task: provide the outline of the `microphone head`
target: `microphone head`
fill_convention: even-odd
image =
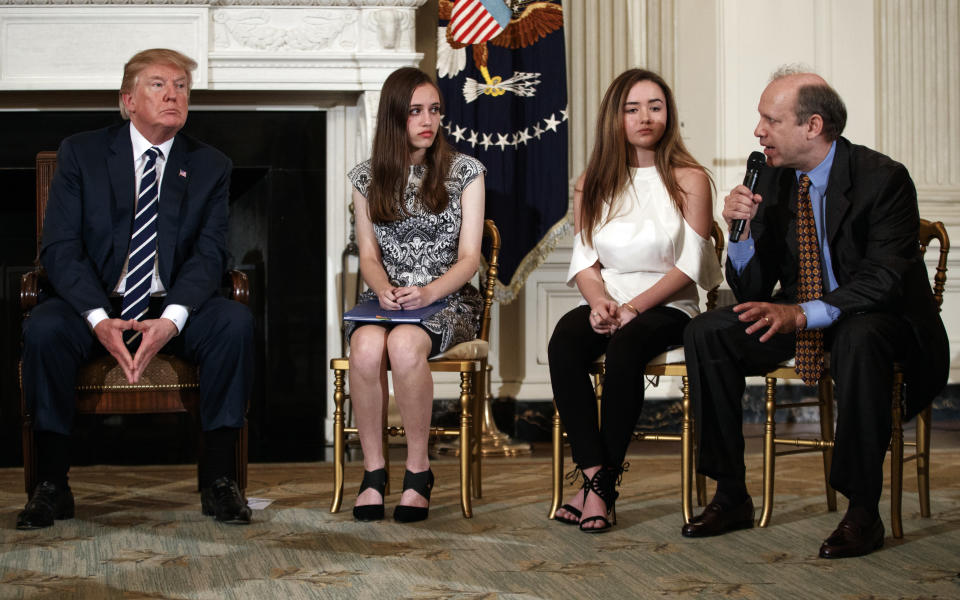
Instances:
[[[754,151],[749,155],[747,163],[747,170],[758,170],[765,166],[765,154],[759,151]]]

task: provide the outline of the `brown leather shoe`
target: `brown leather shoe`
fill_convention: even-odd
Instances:
[[[754,527],[754,507],[751,499],[748,495],[745,501],[736,507],[728,509],[716,502],[711,502],[700,515],[693,517],[682,529],[682,536],[687,537],[705,537],[718,535],[736,530]]]
[[[866,528],[845,518],[841,521],[837,528],[821,545],[819,552],[820,558],[839,558],[860,556],[868,554],[882,547],[884,542],[885,531],[882,521],[878,516],[875,522]]]

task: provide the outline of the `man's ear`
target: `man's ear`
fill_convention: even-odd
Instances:
[[[129,93],[120,93],[121,99],[128,113],[134,112],[135,108],[135,102],[133,98],[133,94]]]
[[[824,123],[821,115],[817,114],[813,114],[808,120],[806,124],[807,130],[807,138],[812,139],[822,134]]]

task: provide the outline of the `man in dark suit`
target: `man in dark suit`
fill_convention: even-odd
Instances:
[[[202,511],[226,523],[247,524],[251,513],[235,481],[234,443],[243,424],[252,368],[252,316],[245,306],[217,294],[226,266],[227,215],[231,161],[220,152],[179,132],[187,118],[193,60],[173,50],[156,49],[140,52],[126,63],[120,93],[121,113],[130,123],[71,136],[62,143],[47,205],[40,258],[51,288],[23,324],[23,387],[35,419],[39,482],[16,521],[19,529],[37,529],[74,515],[74,501],[67,479],[77,371],[86,360],[109,351],[133,384],[161,348],[199,365],[205,459],[201,471]]]
[[[740,304],[702,314],[689,323],[685,333],[685,350],[699,436],[698,471],[718,481],[716,496],[703,512],[682,528],[684,537],[702,537],[753,526],[754,508],[745,486],[741,402],[747,375],[761,375],[795,354],[798,340],[821,335],[835,385],[837,424],[830,484],[849,499],[849,507],[838,528],[821,544],[820,557],[833,558],[866,554],[882,546],[885,532],[877,509],[883,482],[882,466],[891,436],[891,395],[894,361],[906,365],[907,419],[927,405],[946,383],[949,361],[948,342],[917,247],[918,209],[915,188],[904,166],[879,153],[840,137],[846,121],[846,108],[837,93],[819,76],[787,68],[779,70],[762,94],[758,108],[761,117],[754,133],[764,148],[768,163],[753,194],[746,186],[736,186],[726,198],[722,214],[728,225],[738,218],[747,221],[741,241],[729,245],[726,278]],[[819,265],[815,295],[799,268],[798,221],[810,222],[817,235],[805,248],[820,253],[803,268]],[[812,366],[822,365],[822,353],[813,353]]]

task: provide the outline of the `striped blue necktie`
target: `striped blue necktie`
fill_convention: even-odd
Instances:
[[[151,147],[145,153],[147,159],[142,174],[133,225],[133,231],[130,244],[125,289],[122,303],[121,318],[125,320],[141,320],[148,311],[155,262],[157,241],[158,193],[156,163],[161,151],[156,147]],[[140,332],[126,332],[125,338],[128,345],[138,338]]]

